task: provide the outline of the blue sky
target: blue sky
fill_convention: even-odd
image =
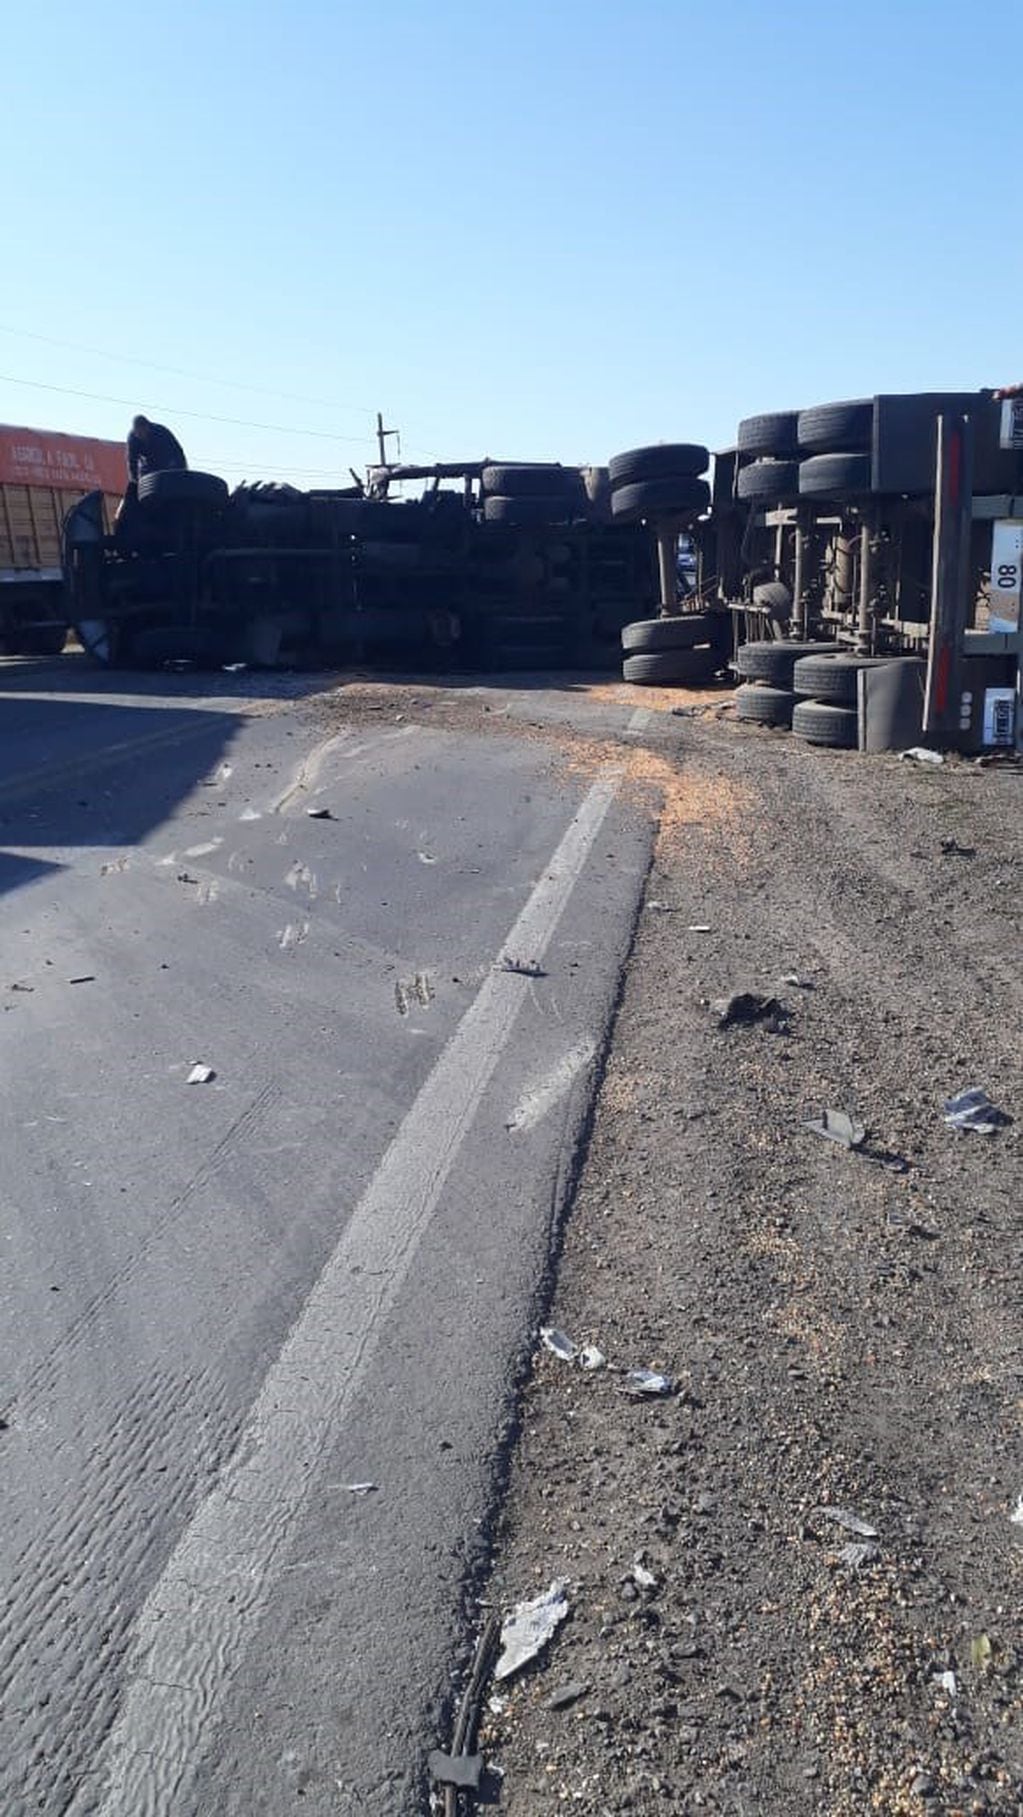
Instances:
[[[193,463],[236,478],[280,476],[319,486],[372,457],[372,412],[400,428],[406,458],[507,456],[601,462],[622,447],[669,438],[727,444],[741,414],[881,391],[995,385],[1023,376],[1023,243],[1015,202],[1020,150],[1016,88],[1023,47],[1023,9],[1016,3],[762,4],[681,0],[505,0],[290,1],[176,0],[174,6],[40,1],[4,9],[0,79],[0,154],[5,172],[0,270],[0,420],[119,438],[136,408],[175,426]]]

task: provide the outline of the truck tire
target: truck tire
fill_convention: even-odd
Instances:
[[[539,527],[565,524],[575,515],[572,501],[563,496],[542,496],[507,497],[494,495],[484,498],[484,519],[488,523],[514,527]]]
[[[795,706],[792,717],[793,734],[812,744],[837,748],[858,749],[858,715],[855,709],[815,700],[800,700]]]
[[[798,411],[762,413],[739,422],[736,440],[737,451],[741,454],[751,454],[781,458],[795,458],[798,454]]]
[[[798,661],[834,648],[834,645],[766,640],[746,643],[740,647],[736,654],[734,665],[736,671],[744,680],[765,682],[782,689],[792,689],[794,685],[794,668]]]
[[[140,504],[179,505],[222,507],[228,503],[228,488],[225,481],[217,476],[189,469],[172,469],[142,475],[138,483],[138,499]]]
[[[682,443],[678,444],[663,444],[626,451],[611,458],[609,465],[610,482],[613,488],[645,480],[656,480],[673,476],[696,476],[705,472],[709,464],[709,451],[703,445]]]
[[[872,400],[856,400],[829,404],[810,408],[799,413],[797,431],[799,449],[810,453],[844,451],[869,451],[871,447],[874,408]]]
[[[829,654],[807,654],[796,663],[791,684],[797,694],[820,701],[830,702],[847,707],[855,707],[857,702],[857,675],[861,669],[879,666],[890,659],[883,657],[863,657],[844,652]]]
[[[646,653],[627,656],[623,664],[623,677],[626,682],[640,684],[691,685],[712,679],[716,665],[714,653],[708,646],[688,650],[678,649],[654,653]]]
[[[735,697],[737,718],[743,722],[790,728],[797,697],[791,690],[774,687],[760,682],[738,687]]]
[[[481,482],[484,494],[509,498],[579,498],[584,488],[578,469],[563,467],[555,462],[511,465],[490,465],[483,468]]]
[[[760,502],[766,504],[780,503],[797,498],[799,491],[800,465],[798,461],[769,458],[761,458],[740,469],[737,478],[737,493],[739,498],[747,502]]]
[[[711,642],[713,629],[706,614],[701,614],[637,621],[626,625],[620,634],[623,651],[635,653],[652,653],[679,649],[688,650]]]
[[[792,591],[784,581],[774,580],[759,583],[753,587],[752,603],[755,608],[768,614],[780,622],[787,622],[791,617],[793,604]]]
[[[709,504],[710,492],[705,480],[692,476],[679,475],[644,482],[621,485],[612,492],[612,513],[615,521],[628,523],[661,515],[696,516]]]
[[[872,459],[868,453],[830,453],[816,455],[801,462],[799,468],[799,495],[840,502],[869,495],[872,488]]]

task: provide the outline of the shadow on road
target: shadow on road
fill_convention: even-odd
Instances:
[[[205,781],[215,793],[220,763],[244,724],[244,715],[163,701],[162,705],[134,705],[116,701],[85,701],[51,693],[48,697],[9,693],[0,703],[0,846],[15,849],[0,852],[0,892],[9,891],[59,867],[62,847],[133,846],[167,818],[186,794]],[[25,857],[24,848],[46,848],[47,858]]]

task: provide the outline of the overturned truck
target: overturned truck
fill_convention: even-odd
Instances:
[[[405,670],[506,670],[579,666],[613,668],[620,659],[620,628],[657,605],[654,545],[641,523],[614,520],[600,471],[542,463],[476,462],[373,468],[365,487],[306,491],[278,485],[228,486],[216,476],[187,470],[149,474],[108,534],[99,493],[80,500],[64,521],[63,556],[67,615],[86,653],[103,666],[297,662],[364,663]],[[422,484],[420,496],[398,500],[394,490]]]

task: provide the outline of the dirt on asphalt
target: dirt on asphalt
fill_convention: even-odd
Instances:
[[[494,1689],[482,1738],[507,1817],[676,1811],[772,1817],[858,1817],[862,1813],[1023,1813],[1023,1648],[1019,1620],[1023,1527],[1012,1520],[1023,1488],[1021,1306],[1023,775],[956,761],[936,770],[803,746],[790,736],[718,723],[713,716],[680,724],[678,752],[647,759],[669,803],[564,1246],[550,1318],[579,1344],[596,1343],[613,1367],[589,1373],[537,1349],[487,1603],[504,1608],[566,1578],[571,1614],[539,1661]],[[993,1134],[957,1133],[943,1122],[943,1100],[976,1084],[1016,1120]],[[737,989],[778,998],[783,1014],[722,1029],[708,1004]],[[802,1127],[826,1108],[844,1108],[867,1127],[864,1147],[848,1152]],[[664,1401],[627,1399],[620,1370],[637,1365],[670,1372],[678,1390]]]

